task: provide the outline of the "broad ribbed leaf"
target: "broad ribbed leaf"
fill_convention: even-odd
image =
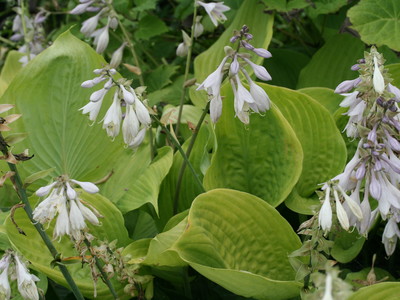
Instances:
[[[360,40],[348,34],[338,34],[333,36],[316,52],[307,66],[301,71],[297,88],[312,87],[327,87],[333,89],[335,89],[340,82],[358,77],[358,72],[351,71],[350,67],[357,62],[357,60],[363,57],[364,45]]]
[[[295,188],[289,196],[285,203],[288,207],[297,212],[305,214],[312,214],[312,206],[319,204],[318,200],[314,200],[313,194],[316,189],[320,188],[320,184],[332,178],[342,171],[346,161],[346,149],[345,144],[337,127],[334,120],[328,111],[320,104],[310,97],[302,93],[284,88],[271,86],[264,84],[259,84],[265,89],[269,96],[279,109],[292,127],[301,144],[304,154],[302,173]]]
[[[400,32],[400,17],[399,19],[400,3],[398,0],[363,0],[349,10],[347,14],[350,19],[353,28],[358,31],[361,37],[361,40],[367,44],[386,45],[394,50],[399,51],[400,49],[400,40],[399,36]]]
[[[24,209],[17,209],[14,215],[14,220],[18,225],[27,235],[20,235],[9,217],[5,224],[8,236],[11,242],[32,264],[32,267],[45,274],[50,278],[60,284],[67,286],[64,278],[58,268],[52,268],[50,265],[53,259],[38,233],[27,217]],[[88,224],[91,233],[100,240],[105,240],[109,241],[118,240],[118,247],[129,245],[130,241],[127,232],[124,226],[124,221],[121,213],[108,199],[97,194],[94,195],[83,193],[81,198],[97,209],[104,218],[101,219],[102,226],[95,226]],[[93,283],[88,266],[82,267],[80,263],[72,265],[68,265],[68,268],[81,291],[87,298],[93,298]],[[60,242],[54,241],[55,246],[63,258],[79,255],[68,237],[63,237]],[[107,287],[99,279],[97,289],[98,299],[110,299],[110,293]],[[123,293],[123,286],[114,281],[115,287],[121,296]],[[51,237],[55,222],[52,222],[50,227],[46,231]],[[39,199],[35,196],[31,198],[31,203],[37,203]]]
[[[8,53],[7,57],[1,70],[0,79],[0,96],[2,96],[8,86],[22,67],[22,65],[19,61],[19,60],[23,55],[23,53],[12,50]]]
[[[296,186],[296,192],[303,197],[309,197],[318,189],[320,184],[333,177],[342,171],[346,161],[346,147],[339,131],[336,126],[335,122],[329,112],[320,104],[310,97],[302,93],[284,88],[270,86],[265,84],[259,84],[265,89],[269,96],[279,109],[292,127],[301,144],[304,154],[302,173]]]
[[[292,129],[277,107],[273,105],[271,109],[262,116],[252,113],[249,125],[245,125],[235,117],[232,91],[230,86],[225,86],[222,93],[225,97],[223,103],[223,113],[216,126],[217,149],[212,158],[210,166],[204,178],[204,185],[207,190],[218,188],[229,188],[247,192],[257,196],[263,199],[273,206],[277,206],[288,196],[301,174],[303,155],[300,143]]]
[[[101,84],[91,89],[80,88],[81,83],[96,76],[92,71],[97,68],[101,68],[105,64],[104,59],[86,44],[75,37],[68,31],[61,35],[54,44],[32,60],[29,64],[20,71],[3,96],[0,102],[16,104],[16,111],[23,115],[18,121],[13,123],[13,129],[17,132],[28,132],[28,138],[16,145],[14,152],[22,151],[26,148],[30,148],[30,153],[35,154],[34,158],[18,166],[28,175],[47,169],[53,168],[52,177],[66,174],[75,179],[86,181],[95,181],[107,175],[115,166],[115,162],[132,151],[124,149],[122,141],[118,137],[113,143],[108,137],[100,125],[89,126],[91,121],[77,110],[89,102],[90,93],[101,88]],[[103,109],[99,116],[102,117],[111,103],[112,89],[103,101]],[[45,178],[32,184],[32,189],[45,185],[49,178]]]
[[[195,77],[199,83],[201,82],[216,69],[225,56],[224,47],[233,45],[229,41],[233,34],[234,30],[240,30],[244,24],[250,28],[250,31],[254,38],[251,43],[254,47],[261,48],[267,48],[271,40],[272,36],[273,15],[264,13],[265,6],[257,1],[249,0],[244,0],[234,19],[230,25],[212,46],[195,58],[194,64]],[[199,106],[203,107],[207,100],[206,93],[196,91],[194,88],[190,90],[190,97],[193,103]],[[262,62],[262,58],[258,57],[254,54],[254,62],[258,64]]]
[[[151,161],[150,150],[148,145],[144,145],[138,149],[138,151],[130,157],[125,159],[123,163],[119,163],[115,168],[115,172],[119,176],[111,176],[102,189],[102,194],[112,200],[118,207],[122,213],[125,213],[138,208],[147,203],[151,203],[158,213],[158,209],[157,200],[161,182],[167,174],[172,164],[173,156],[172,150],[169,146],[158,149],[158,154],[154,161]]]
[[[301,9],[306,7],[310,5],[306,0],[263,0],[268,10],[276,10],[279,12],[288,12],[292,10]]]
[[[366,300],[364,299],[373,300],[383,300],[381,299],[390,300],[395,300],[399,298],[400,292],[400,282],[386,282],[384,283],[374,284],[374,285],[362,288],[350,296],[347,300]]]
[[[393,78],[393,82],[390,82],[394,85],[398,87],[400,86],[400,63],[396,63],[396,64],[387,65],[387,67],[392,78]]]
[[[334,93],[334,90],[326,88],[318,87],[312,87],[310,88],[305,88],[298,90],[298,91],[308,95],[310,96],[320,104],[326,108],[331,114],[332,116],[339,108],[339,104],[343,101],[344,97],[338,94]]]
[[[310,16],[310,17],[315,18],[320,15],[322,14],[326,14],[333,13],[337,12],[339,9],[347,4],[347,0],[314,0],[312,5],[310,5],[307,9],[307,11]]]
[[[182,259],[204,276],[236,294],[257,299],[287,299],[298,295],[302,284],[294,281],[295,273],[288,260],[288,254],[301,246],[300,240],[288,223],[274,208],[261,199],[249,194],[232,190],[222,189],[217,189],[198,196],[193,203],[189,213],[187,225],[182,236],[173,247]]]

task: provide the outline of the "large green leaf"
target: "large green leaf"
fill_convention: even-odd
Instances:
[[[16,145],[14,152],[22,151],[27,147],[36,157],[18,166],[27,175],[52,168],[54,169],[52,176],[67,174],[72,178],[79,180],[95,181],[105,176],[114,168],[114,164],[125,155],[122,140],[120,136],[112,143],[99,124],[91,127],[86,115],[85,117],[77,110],[88,102],[91,93],[100,87],[85,89],[80,87],[82,82],[95,76],[92,72],[95,68],[101,68],[105,63],[104,59],[86,44],[76,38],[68,31],[61,35],[51,46],[36,57],[18,73],[1,99],[1,103],[9,103],[16,104],[16,110],[23,115],[21,119],[13,123],[13,130],[28,133],[28,138]],[[111,103],[111,90],[104,100],[101,116]],[[40,180],[32,184],[32,190],[47,183],[46,180]]]
[[[301,9],[306,7],[310,5],[307,0],[263,0],[268,10],[276,10],[279,12],[288,12],[292,10]]]
[[[342,230],[335,236],[334,240],[334,244],[331,250],[331,254],[334,259],[341,263],[347,263],[353,260],[360,252],[363,246],[365,241],[365,237],[359,235],[359,234],[355,229],[353,232],[349,232]]]
[[[154,161],[151,161],[150,151],[148,145],[142,145],[137,152],[115,167],[115,172],[119,176],[111,176],[102,189],[102,194],[113,201],[123,213],[136,209],[147,203],[151,203],[158,213],[157,200],[161,182],[167,174],[172,164],[173,154],[171,147],[165,147],[158,149],[158,154]]]
[[[393,80],[392,84],[398,87],[399,85],[400,87],[400,63],[395,63],[397,64],[392,64],[387,66],[388,69],[390,74],[393,79]]]
[[[32,264],[32,267],[45,274],[50,278],[60,284],[67,286],[66,282],[58,268],[52,268],[50,265],[53,259],[38,233],[31,223],[23,209],[18,209],[14,215],[14,220],[18,225],[26,234],[26,236],[20,234],[9,217],[5,223],[7,233],[11,242]],[[101,226],[95,226],[88,224],[90,231],[97,239],[111,241],[118,240],[117,245],[120,247],[128,245],[130,242],[127,232],[124,226],[124,221],[121,213],[108,199],[97,194],[94,195],[83,193],[81,198],[97,209],[104,218],[101,219]],[[81,291],[87,298],[93,298],[93,283],[88,266],[82,267],[80,263],[72,265],[68,265],[68,268]],[[68,237],[64,237],[59,241],[54,241],[55,246],[63,258],[79,255]],[[110,293],[106,285],[99,280],[97,290],[98,297],[101,299],[110,299]],[[115,286],[121,295],[123,294],[123,286],[114,281]],[[55,222],[52,222],[46,231],[51,237]],[[34,196],[30,198],[32,204],[37,202],[37,197]]]
[[[400,282],[386,282],[384,283],[374,284],[374,285],[362,288],[350,296],[347,300],[366,300],[364,299],[373,300],[379,300],[383,299],[388,300],[395,300],[399,299],[400,291]]]
[[[23,53],[12,50],[7,55],[7,57],[1,71],[0,78],[0,97],[1,97],[7,88],[8,86],[22,67],[22,65],[19,61],[19,60],[23,55]]]
[[[288,223],[275,209],[264,201],[252,195],[232,190],[222,189],[217,189],[198,196],[193,203],[189,213],[187,225],[181,237],[173,247],[182,259],[204,276],[236,294],[257,299],[286,299],[298,295],[302,284],[294,281],[295,273],[288,260],[287,254],[301,246],[300,240]]]
[[[396,51],[400,51],[400,19],[399,15],[400,7],[400,2],[397,0],[363,0],[349,10],[347,15],[350,19],[353,28],[360,34],[362,41],[368,44],[386,45]]]
[[[345,144],[337,127],[334,120],[328,111],[320,104],[310,97],[302,93],[284,88],[271,86],[264,84],[259,84],[265,89],[269,96],[279,109],[292,127],[301,144],[304,153],[302,173],[300,177],[293,193],[297,193],[302,197],[307,198],[311,196],[320,184],[340,173],[345,165],[346,161],[346,149]],[[291,196],[289,196],[288,202],[285,202],[288,206],[298,212],[304,213],[306,212],[311,213],[309,207],[297,207],[297,203],[290,202]]]
[[[270,49],[272,56],[271,58],[264,61],[264,65],[272,77],[272,81],[267,82],[272,85],[283,86],[289,88],[296,88],[298,79],[300,72],[305,66],[309,62],[310,58],[304,54],[300,52],[295,51],[288,49]]]
[[[284,88],[271,86],[264,84],[259,84],[265,89],[269,96],[279,109],[292,127],[301,144],[304,155],[302,173],[296,186],[285,202],[288,207],[297,212],[305,214],[312,214],[312,206],[320,204],[318,199],[314,199],[314,191],[320,187],[319,185],[329,179],[341,172],[346,162],[346,148],[344,142],[332,116],[325,108],[312,98],[302,93]]]
[[[363,57],[364,45],[360,40],[348,34],[338,34],[333,36],[316,52],[307,66],[301,71],[297,88],[312,87],[326,87],[334,89],[341,82],[345,80],[356,78],[358,73],[350,70],[350,67],[357,62],[357,60]]]
[[[207,190],[218,188],[230,188],[247,192],[257,196],[263,199],[273,206],[279,205],[289,194],[296,183],[301,173],[303,157],[301,145],[292,129],[277,107],[273,105],[271,109],[262,116],[252,113],[249,125],[245,125],[235,117],[232,92],[230,86],[225,86],[222,92],[224,99],[222,116],[216,125],[216,134],[218,145],[217,149],[212,158],[210,166],[204,178],[204,185]]]
[[[307,11],[310,17],[314,18],[322,14],[334,13],[338,11],[341,7],[346,5],[347,4],[347,0],[314,0],[312,5],[310,5],[307,9]]]
[[[313,87],[311,88],[306,88],[298,90],[298,91],[308,95],[310,96],[320,104],[324,106],[332,115],[338,110],[339,106],[339,105],[343,100],[343,96],[337,94],[331,89],[319,87]]]
[[[272,36],[273,14],[264,14],[264,5],[258,1],[248,0],[244,0],[234,19],[231,24],[214,44],[204,52],[197,56],[194,62],[195,77],[198,82],[202,82],[205,78],[215,70],[225,56],[224,47],[228,45],[232,45],[229,41],[233,34],[233,30],[240,30],[244,24],[250,28],[251,33],[254,37],[251,42],[254,47],[263,48],[267,48],[271,40]],[[206,93],[195,91],[194,88],[190,90],[190,97],[193,103],[203,107],[207,100]],[[255,63],[262,63],[262,58],[255,56]]]

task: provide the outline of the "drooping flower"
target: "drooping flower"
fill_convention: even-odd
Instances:
[[[201,1],[197,1],[196,3],[204,8],[209,16],[213,24],[217,27],[219,22],[221,23],[227,20],[226,16],[223,13],[231,9],[227,6],[223,4],[225,2],[215,2],[205,3]]]
[[[47,196],[35,209],[33,212],[33,218],[43,224],[48,223],[58,215],[53,234],[54,238],[58,238],[66,234],[74,237],[75,238],[79,237],[80,231],[86,228],[85,220],[87,220],[94,225],[98,225],[99,223],[98,217],[100,216],[97,212],[93,212],[94,208],[90,209],[84,205],[79,197],[78,192],[74,189],[72,185],[79,185],[85,192],[92,193],[97,193],[99,190],[97,186],[92,183],[79,181],[71,179],[64,175],[59,177],[55,181],[48,185],[37,190],[36,194],[42,197]]]
[[[34,300],[39,300],[39,296],[35,281],[39,281],[39,278],[32,274],[30,274],[24,263],[19,259],[17,255],[14,256],[15,259],[17,279],[18,286],[18,290],[23,298],[25,299]]]
[[[120,102],[119,98],[117,93],[114,94],[114,99],[112,104],[106,113],[103,124],[103,129],[106,129],[107,135],[111,137],[112,138],[114,138],[119,134],[121,121],[122,121],[122,114]]]
[[[378,94],[382,94],[385,89],[385,84],[383,76],[379,68],[378,60],[376,56],[373,57],[374,63],[373,84],[375,90]]]

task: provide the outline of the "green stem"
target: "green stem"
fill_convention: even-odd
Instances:
[[[190,155],[192,150],[199,132],[202,124],[207,114],[209,108],[210,102],[207,102],[207,103],[195,129],[189,145],[186,152],[186,156],[189,161]],[[173,210],[174,214],[176,214],[178,209],[179,194],[186,166],[186,161],[183,161],[179,173],[175,191],[174,203]]]
[[[16,45],[15,43],[5,38],[0,36],[0,41],[13,47]]]
[[[159,119],[156,116],[152,115],[152,119],[164,130],[167,135],[168,138],[174,145],[178,150],[182,156],[185,162],[189,167],[194,177],[195,181],[199,187],[201,191],[201,192],[205,192],[205,190],[201,181],[198,175],[193,166],[190,162],[183,149],[179,143],[176,139],[166,127],[165,125],[161,123]]]
[[[32,209],[28,200],[25,189],[23,188],[23,184],[17,169],[16,165],[8,162],[9,169],[16,174],[14,174],[14,186],[16,190],[18,196],[24,205],[24,209],[27,215],[31,222],[38,232],[46,246],[55,260],[59,260],[59,254],[57,250],[51,241],[45,230],[42,225],[42,224],[33,219]],[[71,289],[76,298],[80,300],[84,300],[84,298],[68,270],[65,266],[61,264],[57,264],[60,270]],[[5,141],[1,133],[0,134],[0,150],[4,155],[8,155],[8,146]]]
[[[104,272],[102,263],[98,257],[94,254],[92,253],[90,241],[85,238],[84,241],[85,244],[88,248],[91,254],[95,259],[95,262],[98,269],[101,275],[103,282],[106,284],[115,300],[116,299],[118,299],[118,296],[113,286],[113,285],[107,276],[108,275]]]
[[[30,61],[30,55],[29,42],[31,41],[27,41],[27,30],[25,16],[25,5],[23,0],[20,1],[21,9],[21,16],[20,14],[23,29],[24,37],[24,41],[27,47],[26,48],[26,52],[28,61]]]
[[[192,54],[193,45],[194,41],[194,35],[196,24],[197,8],[196,1],[194,1],[194,5],[193,18],[191,31],[190,44],[188,48],[188,52],[186,61],[186,65],[185,70],[181,96],[179,109],[175,133],[176,131],[176,136],[179,137],[180,124],[181,120],[184,102],[186,94],[187,87],[185,85],[188,79],[189,73]]]

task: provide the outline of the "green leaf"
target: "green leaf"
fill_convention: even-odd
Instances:
[[[173,150],[169,147],[165,147],[158,149],[158,156],[151,162],[149,147],[147,144],[139,148],[135,154],[115,166],[115,173],[119,176],[111,176],[109,180],[105,183],[101,193],[113,201],[123,213],[136,209],[147,203],[151,203],[158,213],[157,200],[161,182],[167,174],[172,164],[173,156]]]
[[[145,82],[148,87],[149,92],[160,90],[172,82],[170,79],[176,72],[178,68],[178,66],[168,65],[162,65],[151,71],[145,78]]]
[[[393,79],[392,84],[398,87],[399,85],[400,87],[400,63],[396,63],[396,64],[387,65],[386,67],[388,68],[390,74]]]
[[[20,209],[15,212],[14,217],[15,221],[18,225],[26,234],[26,236],[20,234],[9,217],[5,223],[6,231],[12,244],[32,263],[33,268],[45,274],[50,278],[63,286],[67,286],[66,282],[58,268],[51,268],[51,263],[53,259],[38,233],[31,223],[23,209]],[[93,194],[82,193],[81,198],[98,210],[103,217],[101,220],[102,225],[98,226],[88,225],[91,234],[100,240],[105,240],[109,241],[118,240],[117,245],[120,247],[127,245],[131,242],[125,229],[122,214],[108,199],[97,194]],[[88,266],[82,268],[82,264],[76,264],[67,266],[82,293],[89,298],[93,298],[93,283]],[[55,246],[63,258],[75,256],[79,255],[74,248],[72,243],[68,237],[64,237],[59,241],[54,241]],[[97,292],[99,299],[109,299],[110,293],[105,284],[99,279],[97,288]],[[114,286],[118,291],[121,296],[123,293],[123,286],[114,281]],[[55,223],[54,220],[46,231],[51,237]],[[30,198],[31,204],[37,202],[38,198],[34,196]]]
[[[27,148],[36,157],[18,166],[23,178],[37,172],[54,168],[50,176],[55,177],[65,173],[71,178],[83,181],[96,181],[110,173],[117,161],[131,152],[124,149],[124,145],[120,136],[113,143],[99,124],[92,126],[86,117],[77,110],[87,104],[91,93],[100,87],[85,89],[80,87],[81,83],[95,76],[92,71],[97,68],[101,68],[105,63],[104,59],[99,55],[88,45],[76,38],[69,32],[65,32],[48,48],[35,58],[18,73],[3,96],[1,102],[16,104],[16,111],[23,115],[18,121],[13,123],[13,131],[28,132],[28,138],[15,145],[14,152],[18,153]],[[102,117],[110,105],[113,89],[105,97],[100,117]],[[30,186],[33,190],[48,183],[48,178],[37,181]]]
[[[320,15],[325,14],[334,13],[338,11],[339,9],[347,4],[347,0],[314,0],[312,5],[310,5],[307,9],[308,14],[311,18],[315,18]]]
[[[363,246],[365,241],[365,237],[359,235],[357,231],[349,232],[343,230],[337,234],[334,239],[334,244],[331,250],[331,254],[334,259],[341,263],[347,263],[353,260],[360,252]]]
[[[349,297],[347,300],[366,300],[364,299],[373,300],[379,300],[383,299],[388,300],[396,300],[400,294],[400,282],[384,282],[386,283],[381,283],[366,287],[360,289]]]
[[[153,37],[164,33],[168,31],[169,30],[165,23],[159,18],[157,16],[153,15],[148,15],[139,20],[138,28],[134,35],[137,40],[148,40]]]
[[[266,6],[266,9],[271,10],[276,10],[279,12],[288,12],[292,10],[305,8],[305,7],[309,6],[309,5],[308,1],[304,0],[263,0]]]
[[[270,59],[265,60],[263,64],[271,75],[273,79],[267,83],[274,85],[281,86],[294,89],[296,87],[299,75],[301,70],[306,66],[310,59],[309,57],[299,52],[287,49],[270,49],[272,56]]]
[[[267,48],[272,38],[273,15],[263,13],[265,6],[257,1],[249,0],[244,0],[234,19],[231,24],[214,44],[205,51],[196,57],[194,63],[195,77],[199,83],[203,82],[205,78],[215,70],[225,56],[224,49],[225,46],[232,46],[230,39],[232,36],[234,30],[240,30],[245,23],[250,28],[250,32],[253,36],[252,45],[258,48]],[[195,91],[195,87],[190,90],[190,98],[194,104],[203,107],[207,100],[206,93]],[[259,57],[255,57],[254,62],[260,64],[263,59]]]
[[[331,114],[332,116],[338,110],[339,106],[339,104],[343,101],[343,97],[339,94],[333,93],[335,92],[331,89],[319,87],[316,87],[312,88],[305,88],[298,90],[298,91],[308,95],[310,96],[316,101],[327,109]]]
[[[8,54],[1,71],[0,78],[0,97],[1,97],[7,88],[8,86],[22,67],[22,65],[19,61],[19,60],[24,54],[20,52],[12,50]]]
[[[157,0],[134,0],[135,6],[132,10],[134,11],[141,12],[145,11],[146,10],[151,10],[156,8]]]
[[[364,44],[358,39],[348,34],[338,34],[333,36],[316,52],[307,66],[301,71],[297,88],[312,87],[327,87],[332,89],[336,88],[338,84],[345,80],[352,79],[358,77],[358,72],[351,71],[351,66],[357,62],[357,60],[363,57],[364,49]]]
[[[292,128],[276,106],[272,105],[271,109],[262,116],[252,113],[249,125],[245,125],[235,117],[232,90],[226,84],[221,93],[224,97],[222,115],[215,127],[215,131],[218,145],[216,151],[212,157],[211,164],[204,178],[204,185],[207,190],[218,188],[229,188],[244,191],[260,197],[273,206],[279,205],[289,194],[299,178],[302,169],[303,153],[301,145]]]
[[[334,120],[328,111],[320,104],[310,97],[302,93],[284,88],[271,86],[262,83],[258,84],[265,89],[270,98],[277,106],[292,127],[302,146],[304,158],[303,163],[302,172],[294,190],[285,203],[288,207],[297,212],[305,214],[312,214],[312,208],[307,205],[319,204],[319,200],[309,199],[308,201],[299,203],[299,197],[304,198],[312,197],[315,190],[320,188],[320,184],[330,179],[341,172],[346,162],[346,149],[345,144],[337,127]],[[308,204],[303,206],[299,204]]]
[[[272,206],[252,195],[232,190],[222,189],[217,189],[198,196],[193,203],[189,213],[187,225],[183,234],[173,248],[184,261],[204,276],[236,294],[257,299],[287,299],[299,295],[301,283],[294,281],[295,273],[288,260],[288,254],[301,246],[300,240],[288,223]]]
[[[400,7],[400,2],[396,0],[363,0],[349,10],[347,14],[352,24],[352,27],[359,32],[361,39],[364,43],[369,44],[386,45],[396,51],[400,51],[400,39],[399,35],[400,21],[399,15]]]
[[[173,81],[173,83],[166,87],[162,89],[159,89],[149,93],[148,96],[148,102],[149,106],[151,107],[161,102],[163,103],[167,103],[173,105],[179,105],[181,95],[182,91],[183,79],[183,75]]]
[[[159,196],[160,214],[160,219],[158,222],[158,226],[162,228],[165,224],[174,214],[174,204],[176,195],[176,187],[183,159],[180,153],[176,152],[174,156],[174,160],[169,173],[163,182],[161,187],[161,191]],[[211,150],[211,131],[210,126],[205,126],[203,125],[200,130],[194,145],[189,159],[201,181],[204,175],[203,171],[209,164],[209,150]],[[193,175],[187,165],[182,178],[179,196],[179,199],[176,204],[177,212],[180,212],[189,208],[192,202],[202,191],[193,179]],[[182,146],[185,151],[186,151],[190,142],[189,138]]]
[[[54,170],[55,169],[51,168],[49,169],[37,172],[25,178],[24,182],[24,186],[25,188],[29,185],[36,181],[37,180],[41,179],[45,177],[46,177],[51,174]]]

